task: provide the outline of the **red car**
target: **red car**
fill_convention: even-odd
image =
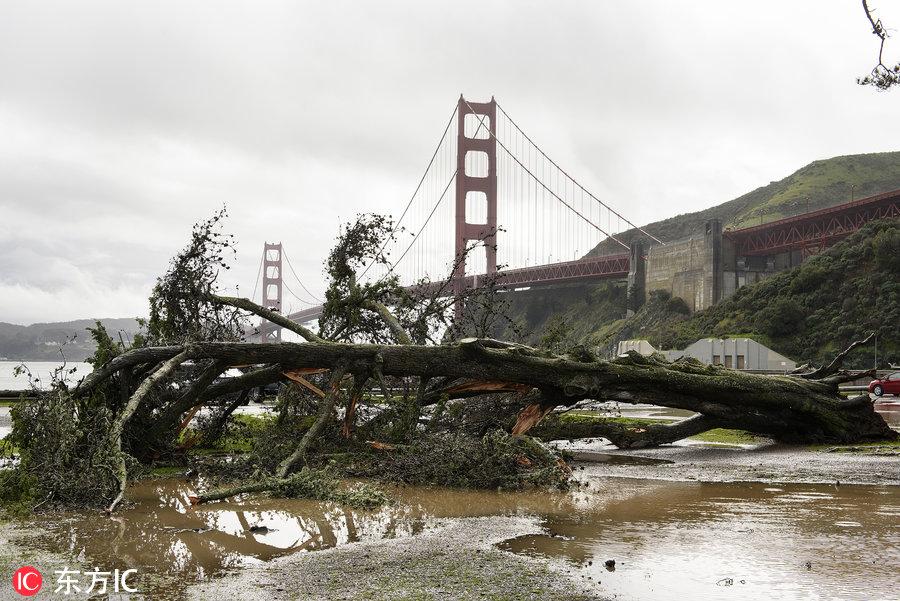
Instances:
[[[900,395],[900,371],[887,376],[884,378],[873,380],[868,386],[868,391],[875,394],[875,396],[879,397],[885,394]]]

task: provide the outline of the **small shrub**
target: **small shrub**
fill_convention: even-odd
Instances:
[[[535,486],[566,487],[571,471],[555,452],[537,440],[526,436],[514,437],[501,430],[495,430],[480,438],[459,434],[439,434],[423,437],[408,447],[378,456],[376,464],[372,466],[372,473],[386,479],[411,484],[432,484],[459,487],[489,489],[518,489]]]
[[[18,468],[13,469],[0,469],[0,516],[17,517],[23,517],[29,515],[37,503],[39,503],[36,478]]]
[[[887,229],[875,235],[872,240],[872,246],[876,262],[883,269],[896,273],[900,272],[900,229]]]

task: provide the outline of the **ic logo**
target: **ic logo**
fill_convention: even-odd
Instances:
[[[14,590],[21,595],[26,596],[32,596],[39,592],[42,586],[42,575],[37,569],[31,566],[23,566],[14,573],[12,581]]]

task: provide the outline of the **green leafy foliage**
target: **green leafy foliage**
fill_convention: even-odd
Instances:
[[[230,261],[234,255],[233,234],[222,233],[222,222],[228,216],[225,207],[208,219],[193,225],[190,243],[173,258],[166,273],[158,279],[149,300],[150,316],[147,325],[146,343],[150,345],[179,344],[190,341],[236,341],[241,339],[245,327],[239,310],[203,301],[212,293],[216,293],[216,285],[220,272],[230,269]]]
[[[364,340],[381,343],[396,343],[395,337],[381,316],[371,310],[371,303],[391,304],[395,300],[407,296],[399,283],[398,276],[390,271],[383,277],[360,283],[356,278],[365,270],[376,266],[389,269],[390,263],[383,250],[396,234],[393,222],[387,217],[376,214],[359,214],[355,221],[344,225],[337,240],[328,257],[325,269],[329,282],[319,323],[321,335],[328,339],[347,341]]]
[[[0,469],[0,517],[25,517],[32,513],[34,507],[39,503],[37,482],[36,478],[20,469]]]
[[[625,286],[615,282],[601,282],[592,284],[580,284],[516,291],[504,293],[507,305],[504,310],[508,323],[517,324],[517,331],[501,322],[489,335],[504,340],[521,341],[528,344],[548,347],[552,345],[564,349],[585,340],[601,326],[625,317],[627,292]]]
[[[74,400],[63,391],[55,390],[38,398],[20,402],[12,411],[14,429],[9,438],[20,450],[20,461],[15,470],[19,474],[15,477],[19,484],[30,483],[30,492],[26,495],[52,506],[93,506],[112,496],[116,485],[112,470],[112,459],[117,452],[106,444],[104,434],[108,429],[111,415],[108,409],[89,400],[83,403]]]

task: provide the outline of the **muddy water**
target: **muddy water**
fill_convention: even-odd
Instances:
[[[900,598],[900,491],[893,487],[788,485],[775,486],[758,483],[715,484],[609,480],[596,484],[588,495],[595,500],[586,508],[570,514],[543,516],[544,534],[519,537],[501,544],[502,549],[533,556],[557,559],[602,583],[601,590],[622,599],[660,600],[677,599],[827,599],[890,600]],[[610,571],[604,563],[612,558],[616,563]]]
[[[143,592],[173,594],[171,582],[190,583],[245,565],[364,540],[406,538],[438,526],[444,518],[493,515],[530,516],[546,530],[543,534],[516,538],[499,544],[503,550],[551,559],[579,577],[602,581],[600,592],[623,599],[718,599],[799,598],[896,599],[900,558],[900,490],[890,487],[680,483],[626,479],[601,479],[568,493],[498,493],[425,488],[403,488],[392,491],[397,503],[377,511],[353,511],[333,504],[294,500],[249,499],[240,504],[220,503],[190,509],[186,496],[195,491],[191,484],[173,480],[137,483],[128,495],[137,504],[111,519],[94,514],[72,514],[52,527],[57,545],[98,565],[138,567],[142,573],[168,576],[158,592],[148,580]],[[606,559],[616,559],[615,571],[608,571],[603,564]]]

